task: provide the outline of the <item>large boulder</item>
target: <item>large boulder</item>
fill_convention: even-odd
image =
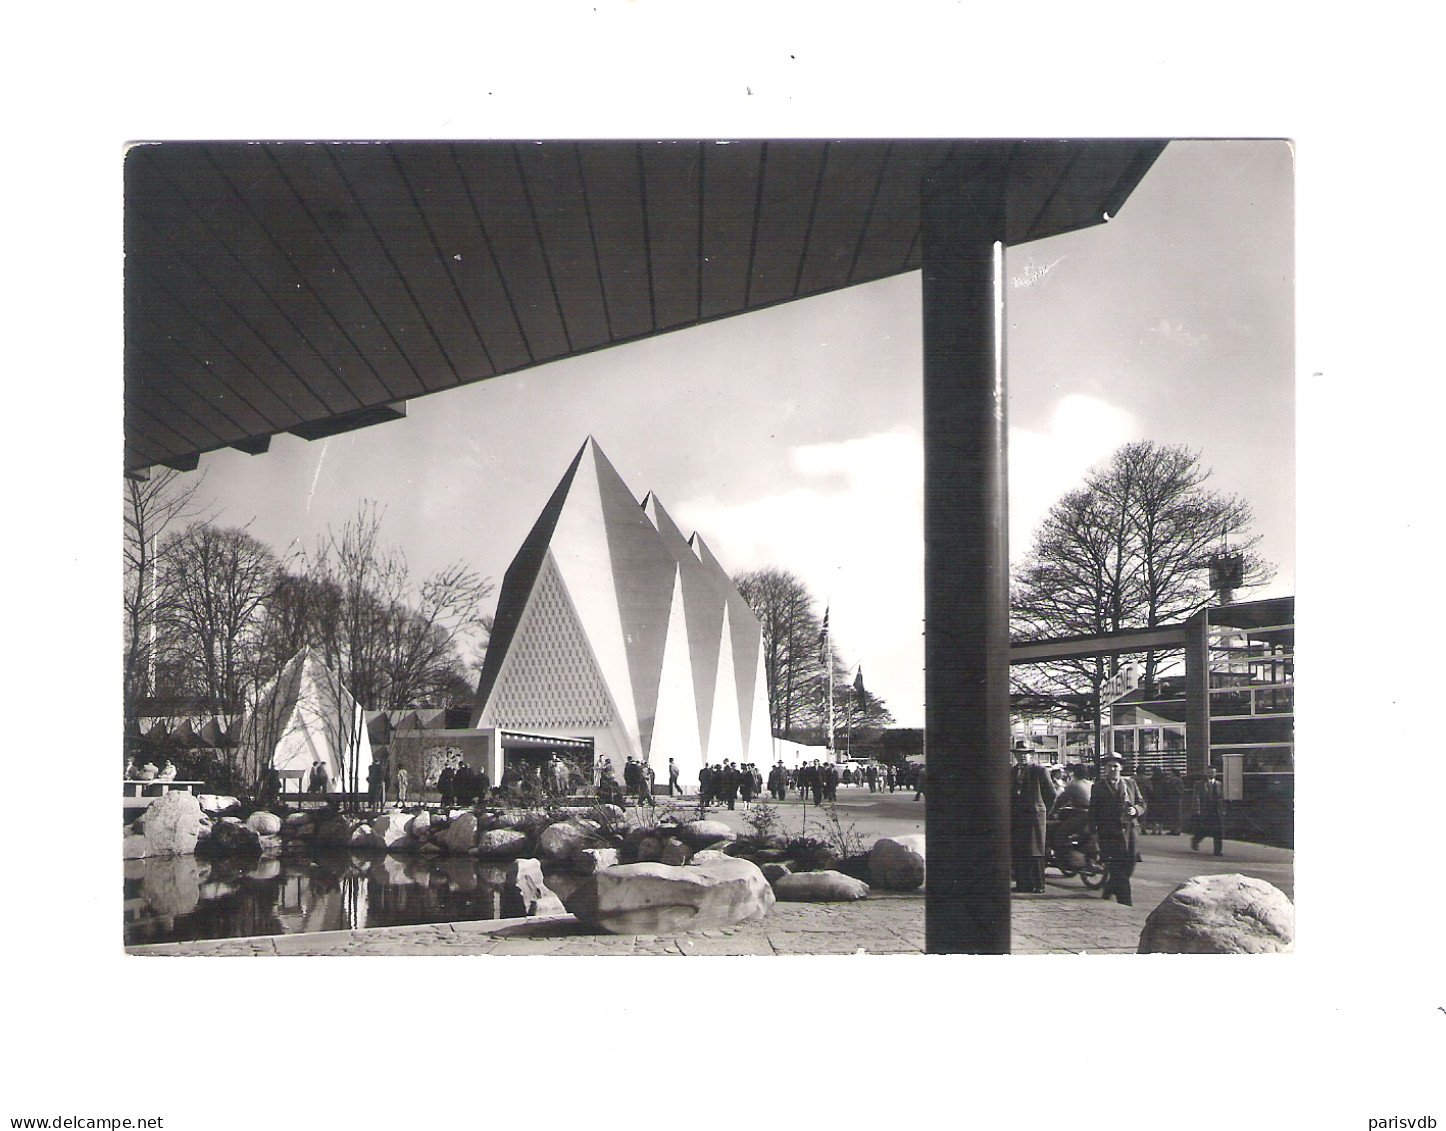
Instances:
[[[410,816],[406,824],[406,828],[409,835],[420,840],[426,837],[431,832],[431,813],[426,810],[422,810]]]
[[[146,840],[145,856],[150,857],[193,854],[205,820],[198,798],[189,793],[173,791],[155,799],[147,808],[137,823]]]
[[[198,794],[197,799],[202,809],[208,813],[218,815],[229,814],[242,808],[241,803],[239,799],[233,796],[212,794]]]
[[[553,822],[551,817],[545,810],[524,810],[516,813],[512,827],[528,832],[535,832],[541,830]]]
[[[868,898],[869,885],[857,879],[832,870],[824,870],[783,875],[773,883],[773,891],[778,901],[793,902],[849,902]]]
[[[682,867],[653,863],[639,863],[607,868],[586,879],[568,901],[568,909],[586,926],[616,934],[650,934],[711,929],[763,918],[774,903],[774,894],[756,865],[744,860],[724,859]]]
[[[568,902],[578,886],[586,882],[586,876],[565,872],[555,872],[547,876],[547,885],[564,905]],[[565,905],[563,910],[565,914]]]
[[[1149,915],[1140,937],[1138,953],[1284,953],[1294,950],[1294,908],[1288,896],[1268,882],[1234,873],[1192,877],[1174,889]]]
[[[572,859],[572,870],[579,875],[590,875],[604,868],[616,866],[619,862],[619,850],[614,848],[583,848]]]
[[[534,858],[515,860],[508,869],[503,893],[504,911],[531,917],[561,915],[567,911],[561,900],[548,887],[544,879],[540,861]]]
[[[370,823],[361,823],[353,829],[349,842],[349,847],[356,850],[362,851],[378,849],[385,849],[385,844],[374,834]]]
[[[371,823],[371,832],[381,848],[390,849],[406,841],[409,835],[408,828],[411,819],[406,813],[388,812],[377,817]]]
[[[232,856],[259,857],[261,853],[260,837],[255,830],[235,818],[228,817],[216,822],[212,827],[209,836],[199,845],[206,856]]]
[[[873,844],[868,857],[869,878],[872,885],[885,890],[916,890],[924,885],[926,872],[925,853],[925,835],[908,835],[895,837],[881,837]]]
[[[477,855],[482,858],[497,859],[514,859],[528,855],[531,837],[526,833],[512,828],[497,828],[480,833],[477,840]]]
[[[776,884],[777,880],[792,873],[786,864],[778,862],[768,862],[761,865],[762,875],[772,884]]]
[[[438,835],[437,841],[444,850],[458,854],[463,854],[477,845],[478,833],[478,823],[476,815],[470,812],[462,812]]]
[[[540,855],[559,861],[569,860],[585,847],[601,847],[603,843],[595,827],[579,819],[554,823],[543,829],[538,838],[538,850]]]
[[[281,819],[271,812],[264,810],[257,810],[248,817],[245,824],[259,835],[266,836],[278,834],[282,827]]]
[[[686,864],[692,854],[688,846],[678,838],[670,836],[664,841],[659,859],[661,863],[676,866]]]
[[[725,842],[736,840],[737,834],[722,822],[709,820],[694,820],[677,826],[672,834],[691,848],[696,849],[716,846]]]
[[[314,839],[318,844],[332,846],[347,846],[351,842],[354,826],[346,817],[336,814],[323,819],[317,824]]]

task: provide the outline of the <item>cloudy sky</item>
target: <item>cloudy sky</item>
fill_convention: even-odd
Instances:
[[[923,725],[923,596],[920,278],[914,273],[538,368],[410,402],[406,420],[312,443],[281,435],[260,458],[228,450],[203,457],[204,491],[219,522],[248,527],[277,551],[307,545],[372,499],[384,509],[384,531],[419,576],[460,558],[497,583],[578,446],[591,433],[638,497],[654,490],[686,532],[699,531],[731,572],[776,565],[795,572],[830,609],[836,645],[903,725]],[[1280,142],[1172,142],[1117,218],[1104,226],[1011,249],[1007,258],[1012,556],[1019,557],[1048,506],[1121,443],[1142,438],[1199,449],[1218,489],[1244,495],[1255,507],[1265,555],[1280,566],[1273,593],[1294,593],[1292,153]]]

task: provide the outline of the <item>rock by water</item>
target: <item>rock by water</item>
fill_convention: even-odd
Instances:
[[[758,867],[747,860],[723,859],[679,867],[656,863],[627,864],[605,869],[586,879],[568,900],[567,907],[584,925],[615,934],[648,934],[711,929],[763,918],[774,904],[774,894]]]

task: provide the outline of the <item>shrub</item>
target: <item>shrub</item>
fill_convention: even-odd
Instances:
[[[834,852],[828,843],[813,836],[804,835],[789,838],[785,848],[787,858],[793,862],[795,871],[811,871],[831,868],[838,860],[838,854]]]
[[[824,843],[831,849],[834,855],[842,859],[863,854],[865,847],[862,835],[857,832],[856,825],[852,822],[845,824],[840,817],[835,805],[830,804],[824,807],[825,818],[812,822],[820,834]]]
[[[752,803],[745,813],[743,820],[753,831],[754,837],[760,841],[779,831],[781,823],[778,810],[767,802],[760,799]]]

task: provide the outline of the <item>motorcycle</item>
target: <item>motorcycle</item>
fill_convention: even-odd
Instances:
[[[1051,816],[1047,824],[1045,868],[1055,868],[1065,879],[1078,875],[1086,889],[1096,890],[1104,884],[1105,870],[1100,858],[1098,845],[1085,822],[1079,819],[1071,820],[1069,810],[1064,810],[1061,816]]]

